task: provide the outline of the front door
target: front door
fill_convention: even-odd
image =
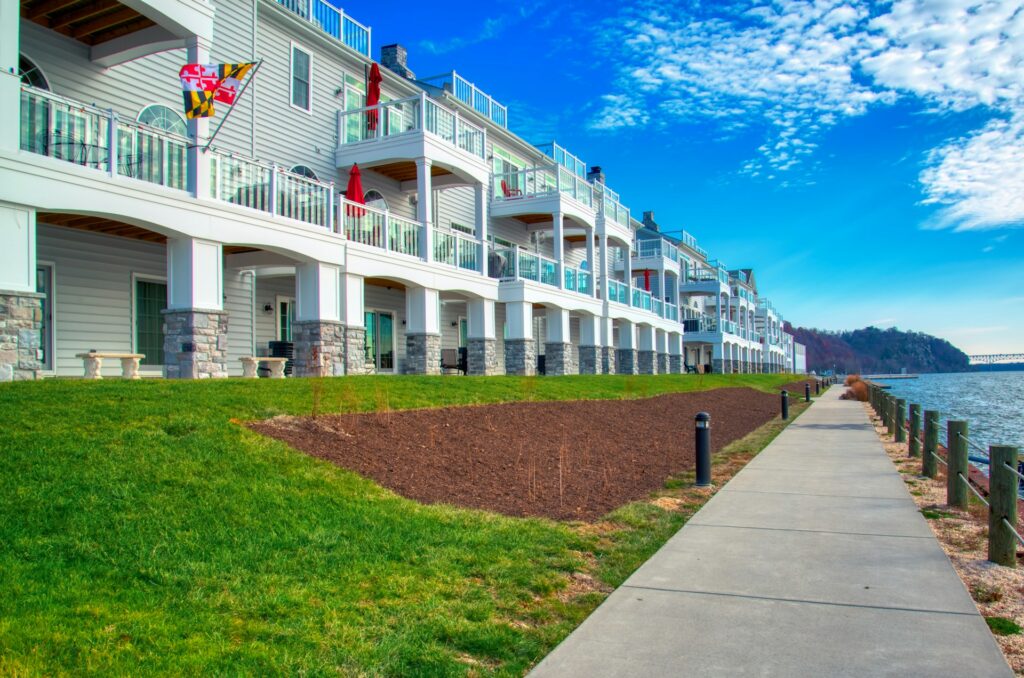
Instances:
[[[387,311],[365,311],[364,316],[366,329],[365,352],[365,359],[368,366],[372,365],[376,372],[394,372],[395,366],[394,313]]]

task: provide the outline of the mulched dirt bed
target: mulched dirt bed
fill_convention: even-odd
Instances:
[[[562,520],[593,520],[630,501],[637,500],[662,487],[668,476],[694,467],[694,415],[701,410],[711,413],[713,452],[756,429],[778,413],[778,396],[746,388],[728,388],[702,392],[672,394],[645,399],[623,400],[537,402],[311,417],[281,417],[247,424],[252,430],[281,440],[298,449],[368,477],[403,496],[425,503],[445,503],[494,511],[513,516],[542,516]]]

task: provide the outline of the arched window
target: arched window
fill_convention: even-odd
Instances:
[[[19,76],[23,84],[39,89],[46,90],[50,89],[47,81],[42,73],[36,65],[29,59],[23,55],[19,55]]]
[[[383,195],[379,191],[371,189],[364,194],[364,201],[367,206],[383,210],[388,209],[388,205]]]
[[[187,135],[188,129],[184,119],[175,111],[169,107],[159,104],[155,104],[144,107],[140,112],[138,116],[138,122],[162,130],[183,136]]]
[[[290,171],[293,173],[306,178],[314,180],[318,180],[318,176],[316,174],[312,169],[307,166],[303,165],[297,165],[292,167]]]

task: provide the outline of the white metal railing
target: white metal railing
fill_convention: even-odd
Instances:
[[[453,231],[433,230],[434,261],[467,270],[480,271],[479,258],[479,251],[480,245],[477,240],[468,236]]]
[[[214,199],[270,213],[328,229],[334,231],[333,185],[290,172],[280,167],[256,160],[214,150],[209,158],[210,178],[210,195]]]
[[[608,295],[608,300],[622,304],[629,305],[628,287],[625,283],[611,279],[607,279]]]
[[[121,120],[116,112],[80,103],[43,90],[23,86],[21,90],[20,115],[20,146],[23,150],[106,172],[111,175],[132,178],[180,190],[187,189],[187,138],[129,120]]]
[[[373,140],[380,140],[415,131],[427,131],[448,143],[482,160],[485,155],[486,135],[484,130],[461,117],[458,112],[449,110],[422,94],[417,96],[382,103],[372,106],[338,112],[337,135],[341,146]]]
[[[445,73],[421,79],[421,81],[438,87],[448,92],[480,114],[502,127],[507,129],[508,123],[507,108],[482,91],[469,81],[459,75],[454,71]]]
[[[335,39],[369,58],[371,50],[371,29],[348,16],[340,9],[325,0],[277,0],[278,4],[317,26],[321,30]]]
[[[349,241],[380,248],[389,251],[420,258],[420,242],[423,226],[420,222],[393,215],[389,211],[373,208],[342,198],[340,202],[339,213],[345,236]]]

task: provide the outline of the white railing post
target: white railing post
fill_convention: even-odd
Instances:
[[[271,166],[271,169],[269,185],[269,212],[273,215],[277,215],[277,195],[278,169],[276,164]]]
[[[117,145],[118,114],[112,109],[108,109],[109,114],[108,125],[108,171],[110,177],[117,177],[118,150]]]

